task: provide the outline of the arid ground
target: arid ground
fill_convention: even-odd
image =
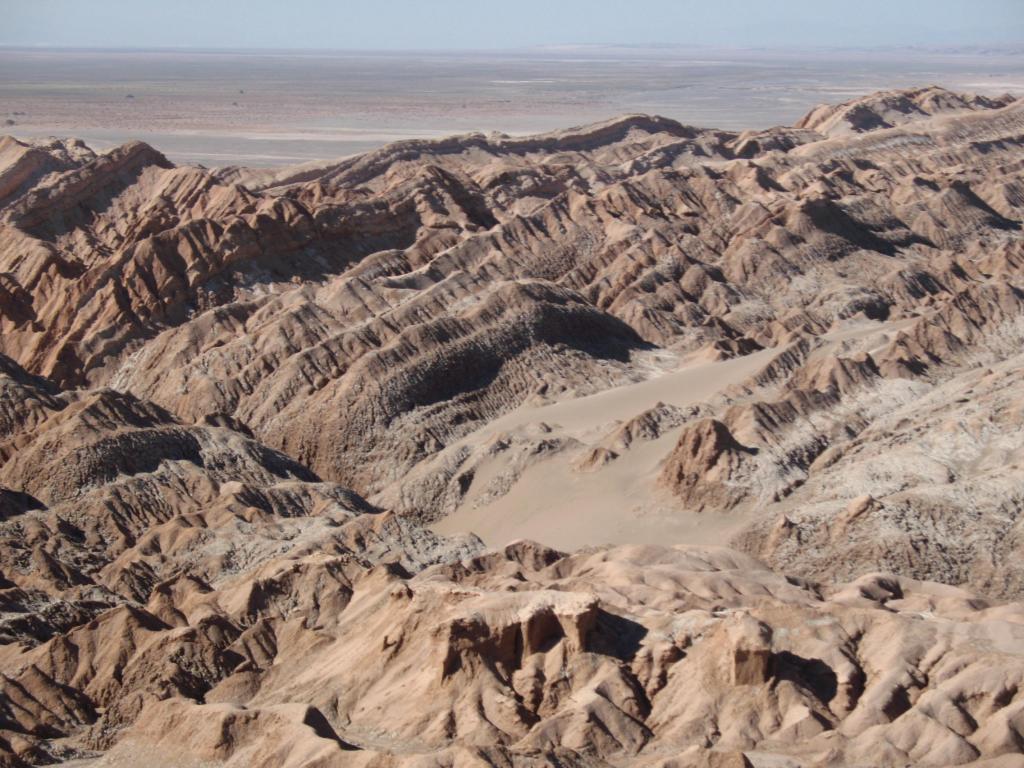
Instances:
[[[1024,113],[1011,56],[869,55],[812,67],[806,58],[681,61],[667,54],[559,52],[540,58],[373,57],[6,53],[1,96],[14,124],[0,140],[0,768],[70,763],[81,768],[906,768],[1023,768],[1024,758]],[[943,80],[964,92],[933,86],[871,91],[876,81]],[[525,131],[556,123],[560,130],[517,136],[465,130]],[[349,157],[320,159],[414,135]]]
[[[582,48],[533,50],[510,53],[350,53],[136,52],[0,50],[0,120],[14,120],[8,131],[21,136],[75,136],[102,150],[131,139],[148,141],[176,162],[228,165],[271,166],[335,158],[372,149],[391,141],[476,131],[524,134],[580,125],[627,113],[659,114],[688,124],[740,130],[791,124],[816,104],[837,102],[880,89],[938,83],[955,90],[992,94],[1024,90],[1024,53],[1013,50],[793,52],[703,49]]]

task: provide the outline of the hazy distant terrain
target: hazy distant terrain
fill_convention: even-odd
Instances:
[[[1,50],[0,60],[0,120],[11,121],[2,131],[19,136],[77,135],[101,150],[131,139],[147,140],[175,161],[220,165],[277,165],[338,157],[371,149],[393,140],[470,131],[534,132],[590,122],[623,113],[643,112],[667,116],[688,124],[734,129],[790,124],[818,103],[839,101],[878,89],[934,83],[961,90],[995,93],[1024,91],[1024,53],[1009,51],[926,52],[922,51],[779,52],[666,49],[653,50],[580,48],[507,53],[284,53]]]

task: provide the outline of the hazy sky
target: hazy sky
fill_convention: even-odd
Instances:
[[[697,44],[723,46],[935,46],[1024,43],[1024,0],[69,0],[0,0],[0,45],[37,45],[99,47],[184,47],[366,49],[494,49],[566,44]]]

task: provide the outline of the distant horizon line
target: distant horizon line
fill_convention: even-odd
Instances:
[[[110,53],[291,54],[375,54],[384,55],[407,54],[518,54],[536,52],[559,53],[615,51],[656,54],[681,51],[738,53],[745,52],[790,53],[810,52],[861,53],[893,52],[937,54],[973,54],[989,52],[1007,54],[1024,54],[1024,44],[998,43],[969,43],[954,45],[770,45],[740,45],[673,43],[650,44],[630,43],[566,43],[525,46],[471,48],[467,47],[449,48],[434,47],[428,48],[317,48],[225,46],[220,47],[180,45],[166,46],[114,46],[34,44],[0,42],[0,51]]]

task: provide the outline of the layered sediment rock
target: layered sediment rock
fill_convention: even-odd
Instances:
[[[879,94],[811,112],[797,127],[735,134],[639,115],[538,137],[471,136],[404,142],[327,166],[269,173],[177,167],[139,142],[99,156],[77,141],[0,142],[0,764],[19,767],[77,759],[84,765],[395,766],[1017,765],[1024,734],[1024,572],[1022,561],[1024,266],[1021,102],[923,89]],[[618,542],[654,515],[721,527],[740,551],[675,544],[667,526],[652,545],[589,546],[570,554],[525,541],[489,548],[472,535],[443,538],[422,524],[457,515],[569,499],[550,521],[590,545],[572,492],[606,503]]]

